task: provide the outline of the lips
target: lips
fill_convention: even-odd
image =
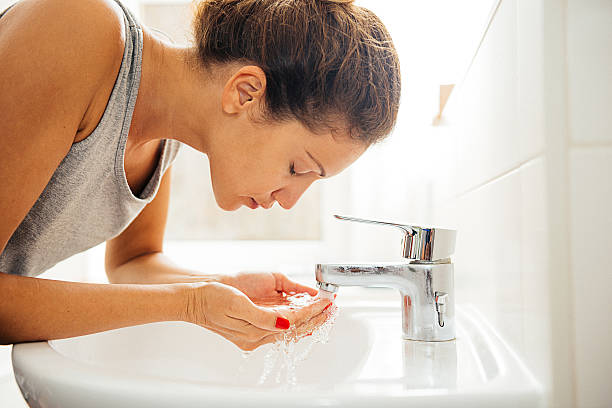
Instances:
[[[253,209],[257,209],[259,206],[259,205],[256,200],[255,200],[251,197],[249,197],[250,201],[250,203],[248,205],[249,208]]]
[[[268,209],[272,207],[275,202],[274,200],[268,203],[261,203],[256,200],[252,197],[245,197],[249,199],[249,202],[250,203],[246,204],[249,208],[254,209],[261,207],[265,209]]]

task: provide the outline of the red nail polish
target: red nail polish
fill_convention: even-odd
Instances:
[[[336,298],[337,294],[334,294],[334,300]]]
[[[290,327],[290,323],[289,320],[279,316],[276,320],[275,327],[281,329],[285,330],[289,328]]]
[[[332,303],[330,303],[322,310],[324,311],[330,307]]]

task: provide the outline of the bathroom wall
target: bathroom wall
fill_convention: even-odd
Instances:
[[[567,24],[568,122],[569,144],[567,153],[569,186],[569,235],[571,244],[570,261],[573,283],[573,294],[575,383],[577,405],[581,407],[610,406],[612,402],[612,390],[609,384],[612,361],[610,342],[612,335],[612,302],[604,295],[612,286],[612,269],[608,256],[612,248],[612,42],[612,2],[605,0],[569,0],[568,5]]]
[[[608,384],[612,355],[609,346],[612,307],[606,292],[612,281],[606,256],[611,249],[612,209],[612,102],[612,1],[596,0],[501,0],[467,75],[452,94],[443,117],[443,124],[435,129],[433,145],[443,146],[432,167],[446,170],[432,178],[433,219],[439,224],[456,226],[459,232],[455,259],[457,302],[475,304],[525,362],[542,385],[552,407],[606,407],[612,405],[612,392]]]

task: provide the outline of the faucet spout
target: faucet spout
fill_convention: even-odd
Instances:
[[[379,286],[395,288],[399,290],[402,297],[402,319],[403,337],[409,340],[432,341],[443,341],[455,339],[454,322],[453,264],[449,263],[404,263],[356,264],[317,264],[315,272],[318,288],[332,292],[336,292],[340,286]]]
[[[335,215],[338,220],[394,227],[404,232],[402,243],[402,255],[407,261],[402,263],[368,264],[317,264],[315,273],[319,288],[331,292],[337,291],[339,286],[384,286],[398,289],[402,297],[402,326],[404,338],[409,340],[430,341],[446,341],[455,339],[454,314],[454,297],[453,266],[449,258],[454,252],[457,231],[438,228],[430,228]]]
[[[405,286],[410,285],[410,279],[406,276],[409,272],[406,267],[408,263],[399,263],[395,264],[391,263],[385,264],[318,264],[315,271],[316,279],[319,285],[332,286],[338,287],[343,286],[381,286],[401,289]]]

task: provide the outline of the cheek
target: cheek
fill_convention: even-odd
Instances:
[[[245,145],[238,146],[234,145],[231,149],[232,153],[218,152],[224,154],[217,154],[209,153],[211,181],[216,201],[221,208],[229,207],[237,203],[241,204],[247,200],[239,196],[260,196],[271,193],[281,187],[283,182],[283,166],[279,158],[280,154],[272,154],[268,151],[263,149],[261,145],[253,145],[249,147]],[[287,158],[286,174],[289,174],[289,162]]]
[[[235,210],[247,203],[247,199],[241,196],[252,195],[254,190],[257,186],[257,179],[258,175],[256,170],[246,169],[235,161],[221,158],[220,160],[210,159],[210,173],[212,189],[218,206],[224,210],[229,211]]]
[[[219,206],[220,207],[225,210],[232,210],[235,204],[231,202],[236,200],[231,199],[232,196],[231,187],[234,183],[232,182],[231,175],[228,171],[229,169],[224,166],[223,161],[219,162],[212,160],[210,162],[210,170],[211,184],[216,201]]]

